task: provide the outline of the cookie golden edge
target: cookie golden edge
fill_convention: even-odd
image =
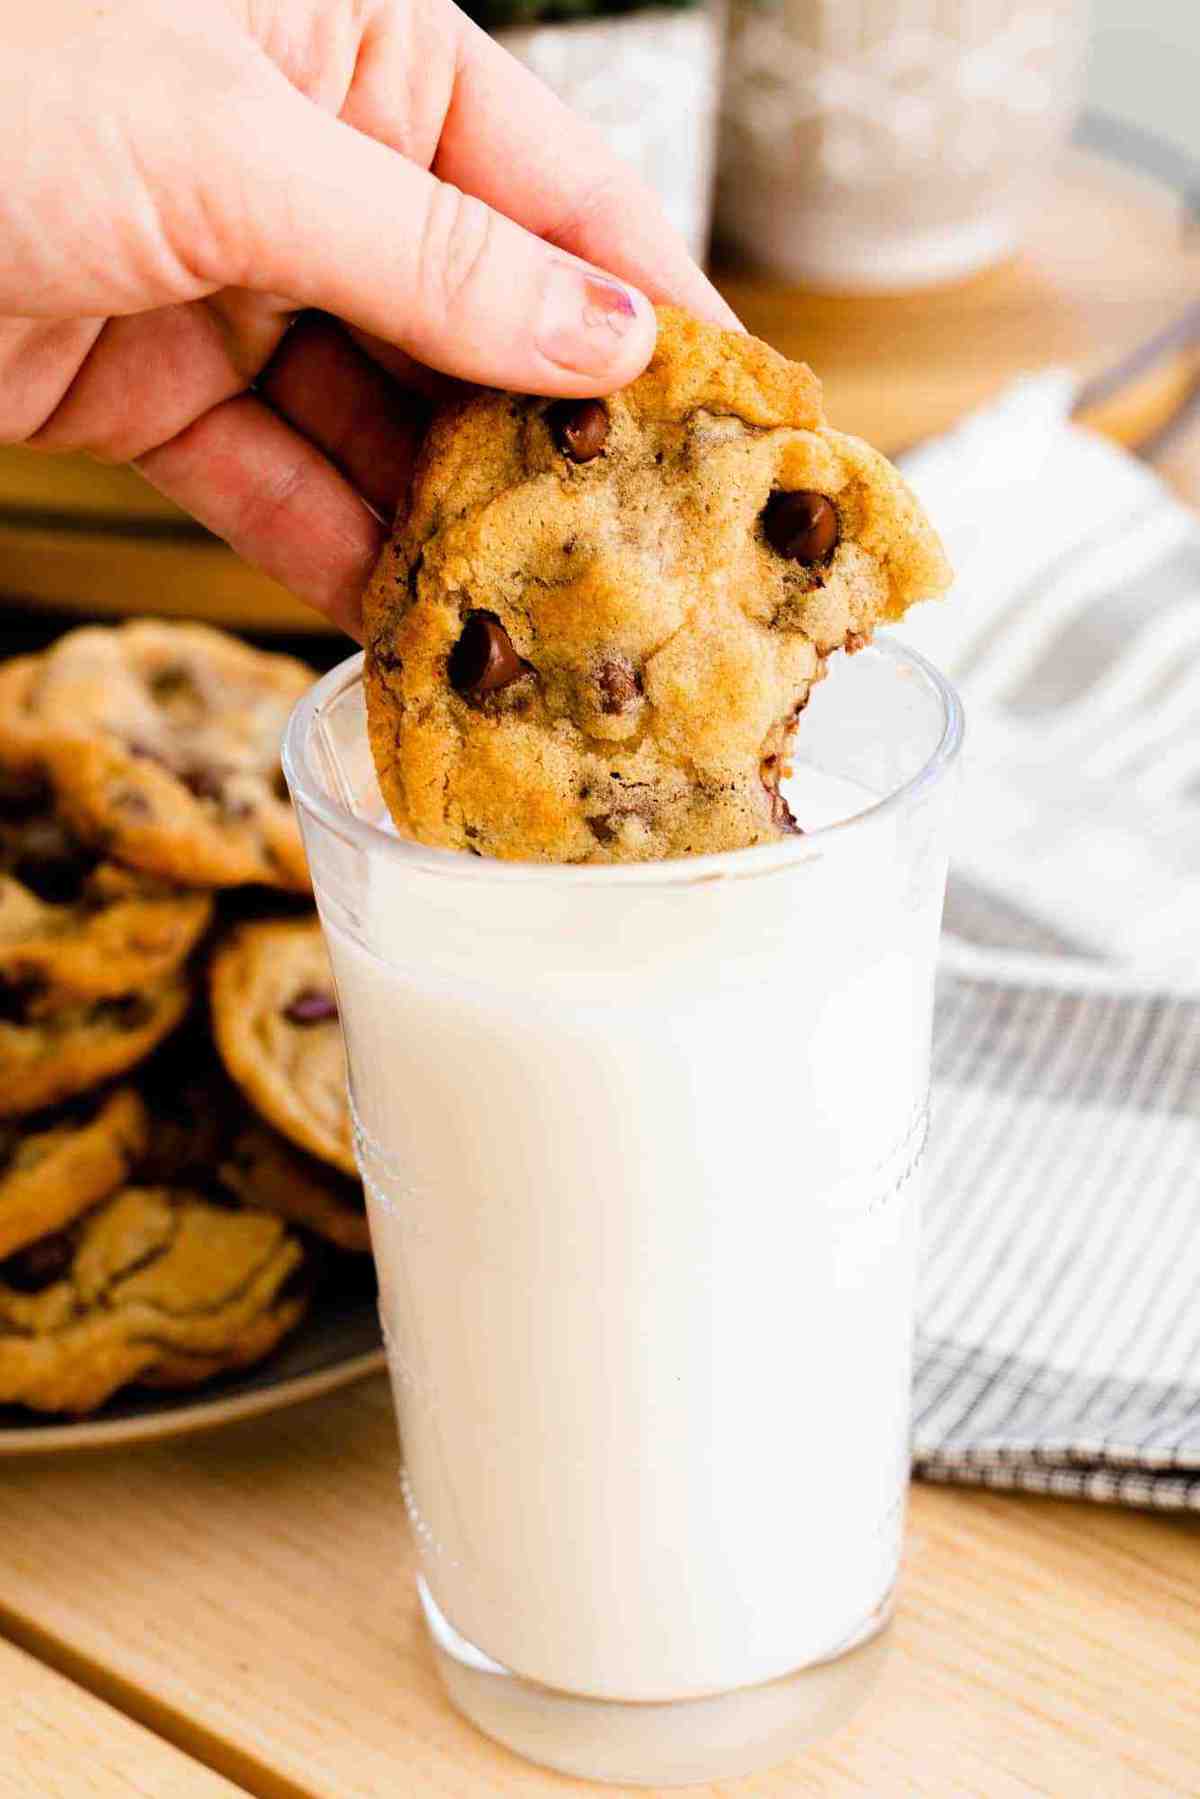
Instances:
[[[244,1239],[249,1228],[258,1247],[249,1267],[227,1292],[213,1292],[213,1280],[225,1280],[223,1257],[214,1254],[234,1223],[227,1211],[189,1190],[125,1187],[100,1204],[83,1224],[68,1275],[30,1297],[0,1286],[0,1401],[44,1412],[80,1416],[94,1411],[129,1383],[184,1388],[262,1360],[303,1317],[311,1299],[312,1280],[295,1281],[311,1264],[303,1242],[276,1216],[251,1208],[240,1209],[236,1229]],[[88,1297],[98,1271],[105,1274],[105,1234],[133,1246],[95,1295]],[[173,1227],[164,1239],[161,1227],[166,1217]]]
[[[215,946],[209,962],[209,997],[214,1041],[225,1069],[257,1113],[294,1146],[347,1175],[357,1179],[358,1172],[351,1147],[320,1127],[297,1098],[285,1074],[275,1069],[269,1058],[258,1051],[253,1024],[258,969],[264,957],[270,957],[273,945],[287,941],[289,936],[319,934],[320,927],[314,917],[289,920],[270,920],[239,924]]]
[[[73,1120],[35,1120],[9,1167],[0,1174],[0,1262],[39,1239],[64,1228],[125,1184],[149,1142],[149,1116],[140,1095],[131,1087],[121,1087],[104,1096],[93,1115],[76,1124]]]

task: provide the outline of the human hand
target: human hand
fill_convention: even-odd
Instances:
[[[150,480],[251,560],[354,633],[360,594],[410,470],[431,371],[545,395],[605,394],[636,376],[651,355],[655,329],[648,295],[725,323],[735,322],[644,188],[600,139],[446,0],[39,0],[4,10],[0,42],[0,440],[136,463]]]

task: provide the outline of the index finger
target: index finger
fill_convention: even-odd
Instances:
[[[377,62],[361,92],[352,94],[342,117],[407,155],[428,158],[433,174],[480,199],[546,241],[631,281],[653,300],[672,303],[721,325],[737,327],[739,321],[697,264],[654,193],[609,146],[600,131],[574,113],[541,82],[447,0],[424,0],[424,30],[397,1],[389,7],[373,53]],[[414,56],[427,57],[431,45],[454,55],[457,62],[440,118],[422,120],[423,129],[391,116],[395,96],[411,94]]]

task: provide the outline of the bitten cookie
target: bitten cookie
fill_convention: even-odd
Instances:
[[[300,1321],[308,1303],[305,1249],[279,1218],[263,1212],[218,1207],[191,1193],[163,1188],[128,1188],[98,1207],[70,1231],[39,1242],[0,1266],[0,1403],[20,1403],[39,1410],[73,1413],[92,1411],[128,1382],[182,1387],[261,1359]]]
[[[211,895],[180,889],[103,859],[87,849],[49,809],[49,796],[31,808],[0,804],[0,986],[19,989],[51,1007],[73,1000],[115,998],[164,979],[184,961],[209,923],[212,911]]]
[[[365,595],[367,721],[381,788],[399,830],[420,841],[499,857],[572,862],[640,860],[754,845],[796,828],[778,788],[798,716],[832,651],[862,648],[878,623],[945,589],[950,575],[937,538],[898,472],[871,448],[826,426],[816,378],[756,340],[662,309],[656,353],[644,375],[611,399],[561,402],[476,391],[436,419],[417,469],[411,499]]]
[[[271,920],[241,925],[218,945],[211,962],[210,989],[214,1037],[225,1067],[255,1108],[273,1126],[301,1148],[349,1175],[357,1175],[352,1149],[343,1044],[330,968],[316,917],[287,920]]]
[[[140,1097],[129,1088],[120,1088],[98,1101],[93,1100],[23,1124],[0,1125],[0,1262],[39,1239],[57,1232],[126,1183],[148,1140],[148,1119]]]
[[[86,627],[69,633],[42,656],[10,675],[12,705],[0,734],[0,756],[20,768],[34,761],[49,771],[63,814],[84,840],[132,867],[193,887],[258,883],[304,891],[309,883],[299,832],[283,782],[279,759],[282,734],[290,710],[312,682],[312,671],[288,657],[261,652],[206,626],[140,620],[116,628]]]
[[[6,996],[4,1014],[0,1018],[0,1118],[35,1112],[92,1089],[136,1066],[182,1021],[192,996],[187,980],[178,973],[157,986],[122,998],[72,1003],[50,1012],[30,1011],[19,997]]]

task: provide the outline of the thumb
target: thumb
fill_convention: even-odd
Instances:
[[[656,329],[653,307],[639,290],[549,245],[488,206],[297,96],[282,104],[271,134],[271,160],[258,150],[241,197],[244,266],[238,280],[260,291],[284,292],[300,306],[319,308],[395,344],[426,365],[472,382],[549,395],[578,396],[609,392],[639,375],[652,354]]]

